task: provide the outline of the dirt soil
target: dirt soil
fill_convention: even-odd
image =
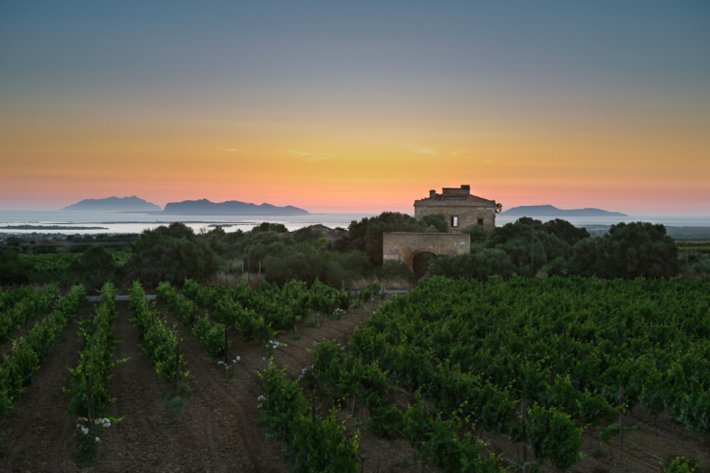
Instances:
[[[289,377],[299,377],[302,368],[312,364],[312,355],[310,351],[319,341],[334,340],[344,344],[358,325],[366,320],[370,312],[377,305],[372,305],[352,310],[338,320],[321,317],[319,327],[299,327],[297,331],[278,337],[278,341],[287,345],[278,348],[274,354],[274,359],[279,366],[285,369]],[[337,418],[345,423],[351,434],[358,430],[361,455],[360,461],[364,472],[393,473],[413,473],[417,471],[415,463],[416,459],[414,448],[404,439],[384,439],[373,434],[367,430],[365,424],[367,417],[366,409],[363,407],[352,414],[345,413]],[[428,465],[424,471],[436,471]],[[318,410],[327,412],[329,406]]]
[[[682,426],[663,416],[650,416],[637,406],[629,415],[623,417],[624,424],[631,427],[624,435],[623,449],[618,434],[607,443],[601,441],[600,434],[603,427],[597,427],[586,430],[582,438],[583,459],[570,468],[570,473],[659,473],[670,459],[676,456],[682,456],[696,459],[701,472],[710,471],[710,436],[690,432]],[[489,442],[491,448],[507,460],[507,465],[520,464],[522,459],[523,443],[512,443],[507,437],[484,432],[477,432],[478,436]],[[541,471],[552,473],[556,471],[551,465],[545,464]],[[528,453],[530,460],[533,453]]]
[[[81,347],[77,320],[89,316],[93,310],[93,306],[87,304],[80,311],[77,318],[65,328],[52,352],[41,364],[40,368],[12,411],[0,421],[2,456],[0,460],[0,472],[62,472],[75,470],[73,458],[75,422],[68,414],[68,400],[62,389],[69,384],[68,368],[76,365]]]
[[[269,355],[262,342],[241,340],[235,336],[228,358],[241,357],[230,373],[208,358],[205,351],[172,314],[168,314],[182,336],[181,349],[191,373],[187,394],[178,395],[174,385],[158,378],[151,361],[141,350],[138,330],[128,321],[128,304],[120,302],[115,327],[117,341],[114,356],[121,360],[108,384],[108,392],[117,399],[108,414],[123,419],[104,433],[95,466],[82,470],[89,473],[122,472],[289,472],[290,467],[283,457],[280,444],[268,437],[259,420],[257,398],[262,392],[257,373],[266,366]],[[79,472],[74,460],[76,421],[67,412],[68,399],[61,389],[68,385],[68,367],[75,366],[81,346],[77,322],[66,328],[53,352],[45,361],[13,411],[0,421],[0,472]],[[608,444],[599,441],[599,428],[584,433],[584,459],[569,471],[582,473],[621,472],[658,472],[669,456],[680,455],[697,458],[705,472],[710,470],[710,436],[691,433],[666,418],[648,415],[635,409],[624,421],[637,427],[625,434],[623,453],[617,436]],[[313,361],[310,350],[316,342],[329,339],[345,342],[357,325],[365,321],[370,311],[365,308],[350,311],[339,320],[321,318],[319,326],[302,325],[296,332],[280,334],[277,340],[283,344],[273,352],[275,361],[293,377]],[[358,408],[340,415],[351,432],[358,431],[364,472],[410,472],[433,471],[429,465],[417,465],[413,449],[406,441],[381,439],[365,429],[367,409]],[[508,441],[505,437],[481,433],[492,449],[512,461],[519,460],[522,446]],[[78,318],[92,315],[94,304],[85,304]],[[554,471],[547,464],[543,471]]]

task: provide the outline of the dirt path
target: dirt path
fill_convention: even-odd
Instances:
[[[582,445],[583,459],[570,468],[570,472],[583,473],[623,472],[634,473],[659,473],[670,458],[680,455],[698,460],[700,471],[710,470],[710,436],[690,432],[682,426],[662,416],[651,416],[645,413],[639,408],[635,408],[630,415],[624,418],[625,424],[634,427],[625,433],[623,451],[618,435],[612,438],[608,444],[600,440],[600,426],[583,432]],[[485,432],[477,432],[480,437],[491,443],[495,451],[512,461],[521,459],[522,443],[512,443],[507,437]],[[547,463],[540,471],[553,473],[555,470]]]
[[[104,435],[96,464],[90,471],[101,472],[138,471],[181,471],[175,468],[175,452],[180,450],[175,433],[180,430],[181,435],[190,435],[189,431],[183,432],[180,418],[174,415],[169,403],[173,391],[171,386],[158,378],[154,371],[152,361],[141,351],[139,330],[129,322],[127,303],[117,303],[118,315],[114,328],[117,345],[114,351],[114,358],[124,361],[115,368],[112,376],[107,385],[107,391],[117,400],[109,410],[111,416],[124,418],[121,422],[107,430]]]
[[[261,392],[256,371],[265,365],[258,344],[237,343],[232,346],[232,357],[238,353],[241,359],[229,377],[215,362],[208,359],[205,351],[177,319],[169,315],[175,323],[182,338],[181,351],[185,357],[191,374],[189,384],[190,391],[176,440],[179,444],[179,450],[174,452],[174,465],[164,471],[256,472],[286,472],[290,469],[283,459],[280,444],[266,437],[266,430],[261,426],[257,406],[257,398]],[[189,432],[189,436],[185,437],[185,432]]]
[[[78,332],[78,324],[75,319],[65,329],[53,350],[45,360],[13,410],[1,421],[3,456],[0,460],[0,472],[66,472],[77,471],[72,457],[75,446],[73,436],[76,422],[67,414],[68,400],[62,389],[68,385],[69,379],[68,368],[76,364],[81,346],[81,342]],[[92,304],[85,304],[78,314],[79,318],[90,316],[94,308]]]
[[[328,340],[335,340],[344,344],[358,325],[364,322],[378,304],[373,304],[365,307],[349,310],[339,321],[321,317],[320,326],[314,327],[302,326],[295,332],[280,335],[277,339],[283,345],[274,351],[274,359],[279,366],[285,369],[290,378],[299,376],[302,368],[312,363],[312,350],[317,342]],[[413,473],[417,471],[414,464],[415,455],[412,446],[404,439],[387,439],[376,436],[366,429],[367,410],[363,407],[351,415],[345,412],[338,417],[352,430],[359,429],[359,443],[364,472],[395,473]],[[427,465],[426,470],[434,473],[435,469]]]
[[[356,326],[365,321],[371,311],[366,308],[358,308],[349,311],[338,320],[322,317],[319,326],[310,327],[301,325],[293,332],[280,334],[277,339],[282,345],[274,353],[274,359],[279,366],[285,368],[287,373],[291,377],[298,377],[302,368],[312,363],[312,354],[308,351],[313,349],[316,343],[327,340],[335,340],[344,344],[354,330]]]

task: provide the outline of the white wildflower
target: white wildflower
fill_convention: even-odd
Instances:
[[[100,425],[105,428],[109,428],[111,426],[111,422],[110,419],[106,418],[98,418],[94,420],[94,424],[96,425]]]
[[[100,441],[100,439],[97,435],[94,440],[95,440],[96,443],[99,443]]]
[[[83,435],[87,435],[89,433],[89,429],[87,427],[83,426],[80,427],[80,431]]]

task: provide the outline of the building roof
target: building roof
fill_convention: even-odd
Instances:
[[[414,201],[415,208],[417,206],[428,205],[445,206],[449,204],[457,206],[461,205],[482,206],[489,206],[496,207],[496,201],[483,198],[470,193],[470,185],[462,185],[458,188],[443,188],[442,193],[438,193],[434,190],[430,190],[429,197]]]

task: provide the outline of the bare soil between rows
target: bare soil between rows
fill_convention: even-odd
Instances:
[[[77,322],[72,322],[64,331],[53,351],[44,362],[13,411],[0,421],[0,472],[256,472],[265,473],[290,471],[279,443],[269,438],[260,421],[256,398],[263,393],[257,372],[265,367],[269,356],[263,342],[242,340],[231,333],[230,360],[239,354],[240,360],[229,374],[208,356],[192,335],[164,307],[160,307],[177,327],[182,338],[180,349],[191,372],[187,394],[177,392],[174,385],[157,377],[152,362],[142,351],[138,329],[130,323],[127,304],[120,301],[114,331],[117,341],[113,356],[121,360],[108,383],[108,391],[116,400],[109,410],[109,415],[123,419],[104,433],[96,462],[92,467],[82,470],[74,462],[76,421],[67,412],[68,400],[62,389],[68,385],[68,368],[76,364],[81,346]],[[598,428],[585,431],[583,444],[584,458],[569,471],[582,473],[623,472],[659,472],[669,456],[680,455],[699,459],[702,471],[710,471],[710,436],[690,432],[666,418],[648,415],[636,408],[624,421],[637,427],[626,433],[623,452],[617,438],[606,444],[600,441]],[[339,320],[322,318],[317,326],[301,326],[295,332],[279,334],[280,347],[273,352],[274,360],[292,377],[298,377],[302,368],[313,362],[310,350],[317,342],[330,339],[345,343],[355,327],[367,319],[370,310],[362,308],[350,311]],[[407,441],[385,439],[372,435],[365,427],[367,413],[360,409],[340,414],[351,432],[358,431],[365,472],[401,472],[434,471],[429,465],[417,465],[413,449]],[[481,432],[490,449],[513,461],[519,458],[522,448],[503,437]],[[90,316],[95,306],[85,303],[77,319]],[[327,407],[328,400],[313,399]]]

